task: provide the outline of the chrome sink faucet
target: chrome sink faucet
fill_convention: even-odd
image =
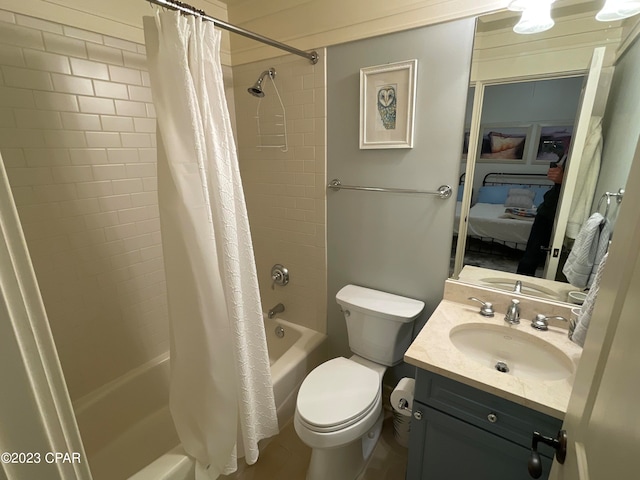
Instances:
[[[513,292],[516,293],[521,293],[522,291],[522,282],[519,280],[518,279],[515,283],[514,289]]]
[[[520,323],[520,309],[519,305],[520,301],[516,299],[512,299],[511,304],[508,309],[505,315],[504,320],[511,325]]]

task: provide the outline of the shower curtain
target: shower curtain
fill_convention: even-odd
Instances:
[[[213,24],[191,16],[182,16],[175,12],[158,12],[155,17],[144,17],[144,28],[153,99],[157,113],[158,163],[158,196],[169,308],[171,364],[170,407],[174,422],[185,451],[196,459],[197,479],[213,479],[236,470],[237,458],[236,439],[241,440],[247,463],[253,464],[258,458],[257,441],[278,433],[276,413],[253,250],[230,119],[224,94],[222,70],[219,55],[221,33]]]

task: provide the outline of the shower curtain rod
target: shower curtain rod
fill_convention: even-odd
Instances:
[[[306,52],[255,33],[217,19],[206,14],[205,12],[185,3],[174,0],[147,0],[149,3],[154,4],[184,13],[196,16],[212,22],[220,28],[258,41],[288,52],[308,59],[313,64],[317,64],[319,56],[316,51]]]

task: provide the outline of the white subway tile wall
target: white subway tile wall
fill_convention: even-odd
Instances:
[[[241,173],[246,197],[257,266],[263,307],[267,310],[281,301],[287,307],[281,317],[322,332],[326,332],[326,157],[325,50],[321,50],[319,64],[311,65],[307,60],[291,55],[233,67],[235,111]],[[277,148],[256,148],[261,141],[268,140],[258,138],[256,118],[259,101],[262,133],[269,128],[277,128],[274,113],[279,113],[280,107],[271,81],[267,77],[263,83],[266,95],[261,101],[247,93],[247,88],[254,84],[260,74],[271,66],[276,69],[275,83],[285,108],[288,146],[288,151],[284,152]],[[290,270],[290,284],[271,288],[271,267],[278,262]]]
[[[0,11],[0,146],[72,399],[77,399],[168,350],[167,305],[158,214],[156,184],[155,116],[145,63],[144,46],[34,18]]]

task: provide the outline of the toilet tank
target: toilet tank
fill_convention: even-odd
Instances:
[[[411,342],[414,321],[424,308],[424,302],[355,285],[346,285],[336,295],[337,302],[340,306],[345,317],[351,351],[360,356],[377,363],[388,366],[392,366],[401,362],[404,354]]]

